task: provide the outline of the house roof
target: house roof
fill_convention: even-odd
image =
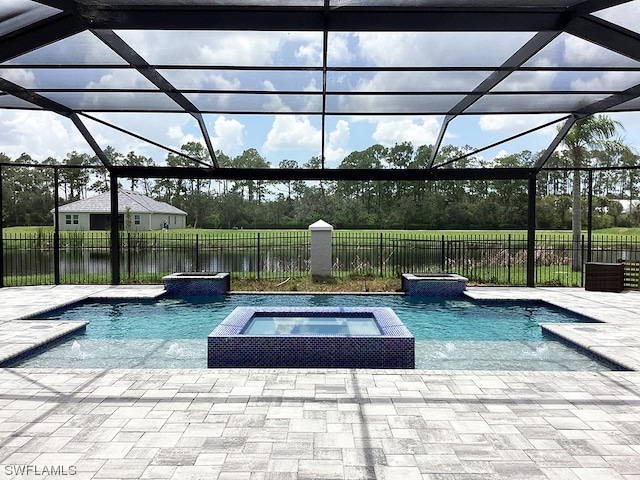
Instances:
[[[131,191],[120,189],[118,192],[118,208],[120,213],[124,213],[129,208],[132,213],[153,213],[179,215],[187,215],[185,212],[167,203],[158,201],[138,193]],[[90,213],[109,213],[111,210],[111,204],[110,193],[107,192],[96,196],[67,204],[60,207],[59,211],[63,213],[73,212]]]

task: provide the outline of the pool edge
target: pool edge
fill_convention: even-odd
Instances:
[[[68,327],[57,333],[53,334],[40,339],[37,339],[24,347],[19,347],[14,353],[10,353],[0,358],[0,368],[6,368],[40,353],[50,348],[66,341],[75,335],[85,330],[90,321],[69,321],[51,320],[48,322],[54,322],[61,327]],[[46,319],[40,320],[15,320],[15,322],[40,322],[47,323]]]

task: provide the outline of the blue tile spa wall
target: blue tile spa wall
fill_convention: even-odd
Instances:
[[[413,369],[415,365],[415,341],[413,336],[391,309],[376,307],[372,308],[308,307],[277,308],[237,307],[212,333],[208,338],[208,367],[239,367],[312,368],[376,368]],[[342,317],[351,315],[356,316],[365,313],[372,313],[382,334],[376,336],[340,335],[245,335],[241,333],[256,313],[274,313],[280,315],[308,316],[338,314]]]

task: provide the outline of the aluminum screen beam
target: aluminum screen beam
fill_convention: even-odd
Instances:
[[[601,19],[591,16],[580,16],[572,19],[565,28],[568,33],[638,61],[640,61],[640,34]]]
[[[10,94],[49,111],[65,116],[71,120],[106,168],[111,168],[111,163],[92,135],[78,116],[76,112],[52,100],[42,96],[34,92],[29,91],[20,86],[1,78],[0,79],[0,90],[4,91]]]
[[[177,104],[181,106],[185,111],[193,116],[198,123],[202,133],[214,167],[218,169],[218,164],[203,117],[195,105],[191,102],[155,69],[150,66],[142,57],[123,40],[111,30],[98,30],[93,32],[94,34],[132,66],[142,75],[146,78]],[[200,161],[196,162],[208,166]]]
[[[77,16],[66,13],[62,13],[36,23],[12,33],[4,37],[0,37],[0,64],[48,44],[55,42],[86,30],[86,25],[82,18]]]
[[[152,29],[213,30],[306,31],[322,31],[326,27],[331,31],[553,31],[561,29],[569,19],[567,10],[560,8],[478,8],[466,10],[458,9],[383,7],[359,7],[331,9],[327,20],[323,7],[297,7],[228,6],[220,7],[204,5],[197,9],[190,9],[183,6],[164,7],[119,5],[115,8],[102,5],[91,6],[83,5],[78,8],[78,13],[91,28],[108,29]]]
[[[120,177],[191,179],[198,178],[236,180],[255,180],[274,181],[303,180],[312,181],[316,180],[339,181],[427,181],[450,180],[502,180],[527,179],[532,172],[531,168],[488,168],[412,169],[300,169],[258,168],[231,168],[207,169],[192,167],[152,167],[116,166],[112,169]]]
[[[560,30],[553,32],[541,32],[537,34],[508,59],[504,63],[501,68],[495,71],[475,88],[472,93],[467,96],[450,110],[446,116],[428,162],[428,168],[432,167],[435,161],[448,126],[453,119],[461,114],[484,95],[485,95],[534,55],[547,45],[560,34]]]

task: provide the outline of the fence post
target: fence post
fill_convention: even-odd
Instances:
[[[384,233],[380,232],[380,277],[383,277],[383,234]]]
[[[129,230],[127,233],[127,274],[129,279],[131,279],[131,256],[132,258],[131,251],[131,233]]]
[[[581,272],[581,287],[585,286],[584,285],[584,258],[585,242],[584,235],[582,235],[581,238],[580,246],[581,254],[581,261],[582,259],[581,269],[580,274]]]
[[[446,236],[442,235],[441,240],[441,272],[445,272],[445,237]]]
[[[195,239],[195,271],[198,272],[200,271],[199,258],[199,236],[200,235],[196,234]]]
[[[508,266],[508,284],[511,285],[511,238],[511,234],[508,234],[507,256]]]
[[[261,267],[260,262],[260,232],[258,232],[257,235],[257,259],[256,259],[257,277],[258,281],[260,278],[260,273]]]
[[[54,261],[54,284],[57,285],[61,284],[60,277],[60,246],[59,203],[59,197],[58,193],[59,183],[59,169],[56,165],[54,169],[54,231],[53,235]]]
[[[528,193],[527,226],[527,287],[535,287],[536,269],[535,255],[536,217],[536,173],[530,173],[528,181]]]
[[[592,239],[593,217],[593,170],[589,169],[588,174],[589,183],[589,187],[587,199],[587,235],[587,262],[592,262]]]
[[[119,189],[117,175],[111,168],[110,172],[110,219],[111,223],[110,228],[111,258],[111,285],[120,285],[120,246],[119,223],[119,216],[118,193]]]

